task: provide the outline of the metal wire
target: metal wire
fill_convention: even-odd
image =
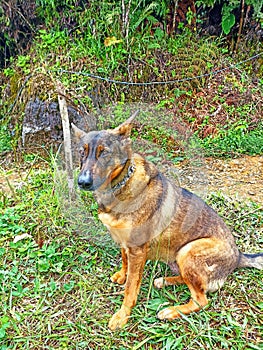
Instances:
[[[162,81],[137,82],[121,81],[108,78],[93,74],[92,73],[78,72],[70,70],[60,69],[54,70],[50,70],[50,72],[57,72],[70,74],[81,75],[89,77],[93,79],[96,79],[110,83],[125,85],[136,86],[159,85],[171,84],[189,81],[206,77],[216,75],[227,70],[232,69],[247,62],[255,59],[263,55],[263,51],[247,59],[231,65],[225,68],[220,69],[209,72],[211,73],[206,73],[192,77],[188,77],[174,80]]]
[[[52,69],[47,72],[51,73],[57,72],[70,74],[81,75],[89,77],[93,79],[96,79],[110,83],[112,83],[133,86],[138,86],[159,85],[172,84],[176,83],[189,81],[197,79],[200,79],[204,77],[213,76],[230,69],[235,68],[240,65],[257,58],[263,55],[263,52],[261,52],[247,59],[218,70],[211,71],[210,73],[206,73],[193,77],[189,77],[173,80],[163,81],[141,82],[134,82],[120,81],[112,79],[99,76],[91,73],[79,72],[62,69]],[[14,101],[9,108],[8,113],[11,113],[26,84],[30,80],[33,75],[33,72],[27,76],[20,89]]]

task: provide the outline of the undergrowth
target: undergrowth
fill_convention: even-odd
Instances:
[[[209,136],[205,138],[200,140],[200,143],[204,148],[206,156],[222,157],[227,158],[239,157],[243,154],[256,155],[263,155],[263,126],[261,122],[258,125],[256,129],[249,131],[246,125],[244,125],[241,120],[237,125],[231,126],[226,127],[219,130],[217,136]]]
[[[12,120],[6,128],[0,130],[0,150],[10,149],[8,138],[12,140],[12,148],[16,147],[21,142],[22,120],[28,102],[38,98],[48,104],[57,100],[57,79],[64,84],[69,105],[77,109],[81,108],[86,114],[96,112],[110,105],[121,104],[123,117],[127,105],[133,103],[153,104],[168,109],[174,123],[182,119],[196,134],[210,156],[214,150],[214,155],[227,156],[234,154],[262,154],[262,144],[260,116],[262,108],[262,71],[261,58],[246,62],[242,65],[215,75],[211,72],[228,67],[262,50],[262,43],[257,43],[249,46],[247,56],[241,51],[232,57],[222,38],[213,39],[191,32],[187,26],[182,26],[180,34],[170,36],[159,28],[152,30],[152,23],[138,31],[138,24],[133,28],[131,19],[129,35],[124,39],[121,33],[120,23],[115,19],[119,16],[110,4],[103,4],[102,17],[95,13],[96,21],[91,24],[87,20],[80,22],[78,30],[70,32],[55,25],[54,18],[49,17],[45,19],[54,25],[50,28],[44,28],[39,30],[29,51],[11,59],[10,65],[1,72],[1,85],[2,101],[1,119]],[[180,79],[173,84],[136,86],[109,83],[84,74],[90,73],[105,79],[141,83],[156,81],[161,82]],[[163,133],[153,129],[152,135],[148,132],[148,136],[158,140]],[[83,9],[76,9],[77,20],[83,20]],[[42,16],[47,10],[43,2],[41,6]],[[71,7],[63,14],[68,20]],[[89,13],[96,4],[85,10]],[[147,13],[141,13],[139,16],[147,16]],[[206,75],[201,78],[193,78],[200,75]],[[51,113],[48,118],[54,118]],[[185,78],[190,80],[180,81]]]
[[[0,126],[0,153],[13,150],[11,146],[12,144],[11,142],[12,138],[6,126]]]

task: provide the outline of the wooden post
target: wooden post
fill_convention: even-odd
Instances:
[[[65,92],[64,87],[61,82],[57,81],[57,85],[58,99],[60,113],[62,122],[63,132],[64,144],[65,160],[67,176],[68,181],[69,197],[70,200],[74,198],[75,196],[74,183],[73,166],[72,153],[71,140],[70,127],[68,113],[67,105],[65,97]]]

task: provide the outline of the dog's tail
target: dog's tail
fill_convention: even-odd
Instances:
[[[239,268],[246,267],[251,267],[259,269],[263,269],[263,253],[251,254],[244,254],[240,253],[240,260],[238,266]]]

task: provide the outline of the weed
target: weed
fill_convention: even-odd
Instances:
[[[6,125],[1,125],[0,128],[0,153],[4,152],[9,151],[12,149],[12,139],[9,131]]]
[[[21,225],[19,224],[20,220],[20,216],[19,215],[15,210],[15,209],[11,207],[12,208],[7,208],[2,214],[0,220],[0,233],[2,236],[2,238],[6,238],[6,239],[10,238],[9,236],[15,235],[20,233],[25,232],[25,228]],[[20,208],[16,208],[17,211]]]
[[[248,126],[245,121],[240,121],[224,129],[220,129],[216,136],[211,136],[207,137],[200,141],[205,150],[207,156],[231,157],[241,155],[239,154],[259,155],[263,153],[263,140],[262,127],[263,127],[260,123],[257,128],[251,131],[248,130]]]
[[[17,67],[18,67],[22,70],[24,74],[28,75],[30,72],[30,59],[31,59],[29,55],[19,55],[17,58],[17,64],[16,62]]]

